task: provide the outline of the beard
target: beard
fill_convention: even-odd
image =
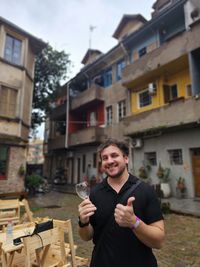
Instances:
[[[125,165],[124,167],[120,168],[118,172],[114,174],[110,173],[109,170],[104,170],[104,171],[108,177],[113,178],[111,179],[116,179],[121,177],[125,171],[127,167]]]

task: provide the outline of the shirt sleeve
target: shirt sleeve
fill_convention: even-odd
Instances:
[[[156,193],[153,187],[151,186],[145,189],[149,191],[147,192],[146,193],[147,198],[146,201],[146,206],[145,215],[146,219],[145,220],[147,224],[150,224],[160,220],[163,220],[163,217],[160,204],[157,197]]]

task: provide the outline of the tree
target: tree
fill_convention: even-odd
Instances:
[[[47,44],[46,48],[43,49],[41,53],[38,54],[36,58],[35,69],[34,85],[33,98],[32,124],[32,129],[35,130],[37,126],[41,125],[45,118],[45,115],[48,114],[51,109],[51,104],[55,98],[57,92],[61,85],[60,83],[64,81],[67,77],[67,72],[70,68],[70,64],[69,55],[63,51],[59,52],[55,50],[48,44]]]

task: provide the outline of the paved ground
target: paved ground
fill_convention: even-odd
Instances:
[[[200,267],[200,219],[193,216],[186,216],[174,214],[167,214],[165,217],[165,222],[167,235],[165,243],[163,249],[159,250],[154,250],[159,263],[159,267]],[[34,212],[34,216],[47,216],[59,219],[63,219],[72,218],[73,230],[75,242],[78,246],[77,255],[85,257],[90,258],[92,247],[92,242],[87,242],[81,241],[77,233],[77,207],[80,200],[78,197],[72,194],[65,194],[51,191],[52,192],[29,199],[30,205]]]

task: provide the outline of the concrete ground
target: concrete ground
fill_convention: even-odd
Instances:
[[[193,216],[179,215],[173,213],[165,215],[166,239],[165,244],[161,250],[153,250],[158,260],[159,267],[200,267],[200,218],[195,217]],[[78,246],[77,255],[88,258],[90,258],[92,249],[92,242],[85,242],[80,239],[77,232],[77,218],[78,214],[77,207],[81,200],[76,195],[56,192],[52,190],[52,192],[35,196],[35,197],[29,199],[30,206],[34,213],[34,217],[41,216],[41,217],[46,216],[57,219],[66,219],[71,218],[72,221],[74,238],[75,242]]]

